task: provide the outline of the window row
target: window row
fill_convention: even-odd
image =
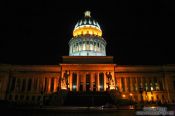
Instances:
[[[92,50],[100,52],[101,50],[101,52],[105,52],[105,46],[103,44],[94,42],[94,43],[90,41],[86,41],[88,42],[83,42],[82,44],[82,42],[74,44],[73,43],[70,47],[70,51],[71,53],[83,50]]]
[[[52,78],[39,78],[41,79],[35,78],[16,78],[14,77],[10,79],[9,86],[9,92],[25,92],[38,91],[49,92],[53,92],[54,90],[54,86],[55,82],[54,84],[55,79],[54,77]],[[51,79],[51,81],[48,80]]]
[[[128,92],[132,91],[136,91],[134,92],[139,91],[160,91],[164,90],[163,83],[163,81],[161,80],[157,80],[156,78],[152,79],[148,79],[134,78],[121,78],[121,91],[125,92],[126,91],[130,91]]]

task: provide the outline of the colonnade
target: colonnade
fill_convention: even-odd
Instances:
[[[84,71],[83,73],[83,71],[79,72],[73,71],[75,72],[70,72],[70,74],[68,80],[68,85],[69,83],[68,87],[70,90],[71,91],[106,91],[107,87],[108,87],[107,82],[108,84],[108,78],[107,80],[106,72],[88,72]],[[61,88],[63,89],[67,89],[66,84],[63,84],[64,82],[61,83]],[[113,82],[114,81],[114,77],[112,73],[111,73],[113,78]],[[64,70],[62,76],[63,78],[64,76]],[[111,87],[112,89],[112,86],[116,86],[115,85],[111,85]]]

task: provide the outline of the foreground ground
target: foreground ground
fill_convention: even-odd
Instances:
[[[53,108],[46,107],[48,108],[21,108],[5,109],[1,109],[0,111],[2,115],[2,116],[5,115],[5,116],[10,115],[27,116],[117,116],[135,116],[135,111],[133,110],[123,110],[107,109],[102,109],[90,107],[66,107],[68,108],[62,107],[57,107]]]

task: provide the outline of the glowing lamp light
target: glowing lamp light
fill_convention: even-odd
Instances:
[[[150,96],[153,97],[153,95]]]
[[[67,88],[66,87],[62,87],[62,90],[66,90]]]
[[[133,96],[133,94],[131,93],[128,95]]]
[[[157,108],[155,106],[151,106],[152,109]]]
[[[121,96],[124,98],[127,96],[124,94]]]
[[[73,85],[73,89],[76,89],[76,85]]]

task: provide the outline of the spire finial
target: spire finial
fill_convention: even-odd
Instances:
[[[85,13],[85,17],[91,17],[90,13],[92,12],[89,11],[85,11],[84,15]]]

